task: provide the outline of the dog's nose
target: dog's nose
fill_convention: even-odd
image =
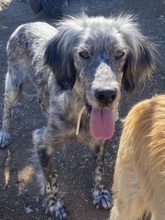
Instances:
[[[117,96],[117,90],[115,89],[111,89],[113,90],[96,90],[95,92],[95,96],[100,103],[109,104],[107,103],[112,103],[115,99]]]

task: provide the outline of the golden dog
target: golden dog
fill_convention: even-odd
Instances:
[[[110,220],[136,220],[142,218],[143,214],[152,213],[152,220],[161,220],[165,219],[165,95],[159,95],[148,100],[143,101],[135,105],[129,113],[124,121],[124,126],[120,142],[116,163],[114,175],[114,182],[112,187],[113,199],[113,205],[110,216]]]

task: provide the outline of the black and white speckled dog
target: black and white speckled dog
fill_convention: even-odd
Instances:
[[[60,200],[52,163],[53,154],[58,146],[63,146],[76,139],[81,142],[84,142],[96,150],[96,167],[94,179],[93,204],[98,208],[102,207],[109,210],[111,203],[110,193],[105,189],[102,176],[103,172],[103,157],[105,140],[111,138],[114,133],[114,127],[117,116],[117,110],[121,93],[121,86],[122,84],[127,93],[132,93],[139,81],[148,77],[155,68],[156,49],[149,39],[142,34],[137,24],[132,16],[122,16],[106,18],[102,17],[89,17],[83,14],[79,17],[71,17],[60,22],[60,25],[56,28],[46,23],[39,22],[22,25],[16,29],[10,38],[7,45],[8,67],[5,89],[5,101],[2,128],[0,136],[0,143],[3,149],[9,144],[9,122],[11,115],[11,111],[13,104],[19,97],[23,88],[28,82],[32,81],[37,89],[39,102],[43,111],[47,118],[47,127],[36,130],[33,134],[33,141],[35,146],[42,170],[43,188],[48,200],[48,210],[55,219],[64,219],[66,216],[65,208]]]

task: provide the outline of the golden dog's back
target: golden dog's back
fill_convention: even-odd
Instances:
[[[165,219],[165,95],[159,95],[148,100],[143,101],[135,105],[128,114],[124,121],[124,125],[117,157],[112,190],[114,194],[114,205],[111,212],[111,220],[130,220],[141,218],[144,212],[152,212],[152,219],[157,220],[161,220]]]

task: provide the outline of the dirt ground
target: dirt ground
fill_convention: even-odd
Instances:
[[[44,212],[45,211],[43,199],[40,195],[34,179],[34,172],[29,159],[31,155],[32,144],[31,139],[31,132],[36,129],[46,124],[45,120],[38,105],[34,90],[28,87],[14,108],[14,112],[10,130],[12,138],[9,147],[0,151],[0,220],[27,220],[48,219]],[[120,106],[120,118],[124,117],[132,105],[138,101],[152,96],[159,93],[164,93],[165,85],[165,14],[165,0],[84,0],[70,0],[69,8],[63,9],[64,14],[77,14],[81,12],[83,8],[88,15],[101,15],[108,16],[112,14],[117,14],[121,12],[130,12],[138,15],[138,20],[145,34],[151,37],[154,42],[158,44],[162,59],[154,76],[151,82],[146,85],[141,93],[140,88],[130,99],[123,94],[122,102]],[[91,197],[92,183],[92,174],[95,168],[93,154],[85,145],[71,144],[64,150],[60,149],[55,155],[55,162],[59,185],[62,192],[63,199],[70,213],[68,220],[107,220],[109,215],[109,211],[101,210],[96,210],[93,206]],[[2,117],[3,104],[4,82],[7,67],[6,62],[6,53],[5,49],[7,41],[9,37],[16,27],[23,23],[35,21],[43,21],[52,22],[52,19],[49,18],[42,12],[36,15],[30,8],[28,1],[18,0],[0,0],[0,121]],[[116,128],[116,133],[112,140],[107,142],[105,153],[105,182],[107,187],[111,188],[113,171],[121,128],[121,124],[119,119]]]

